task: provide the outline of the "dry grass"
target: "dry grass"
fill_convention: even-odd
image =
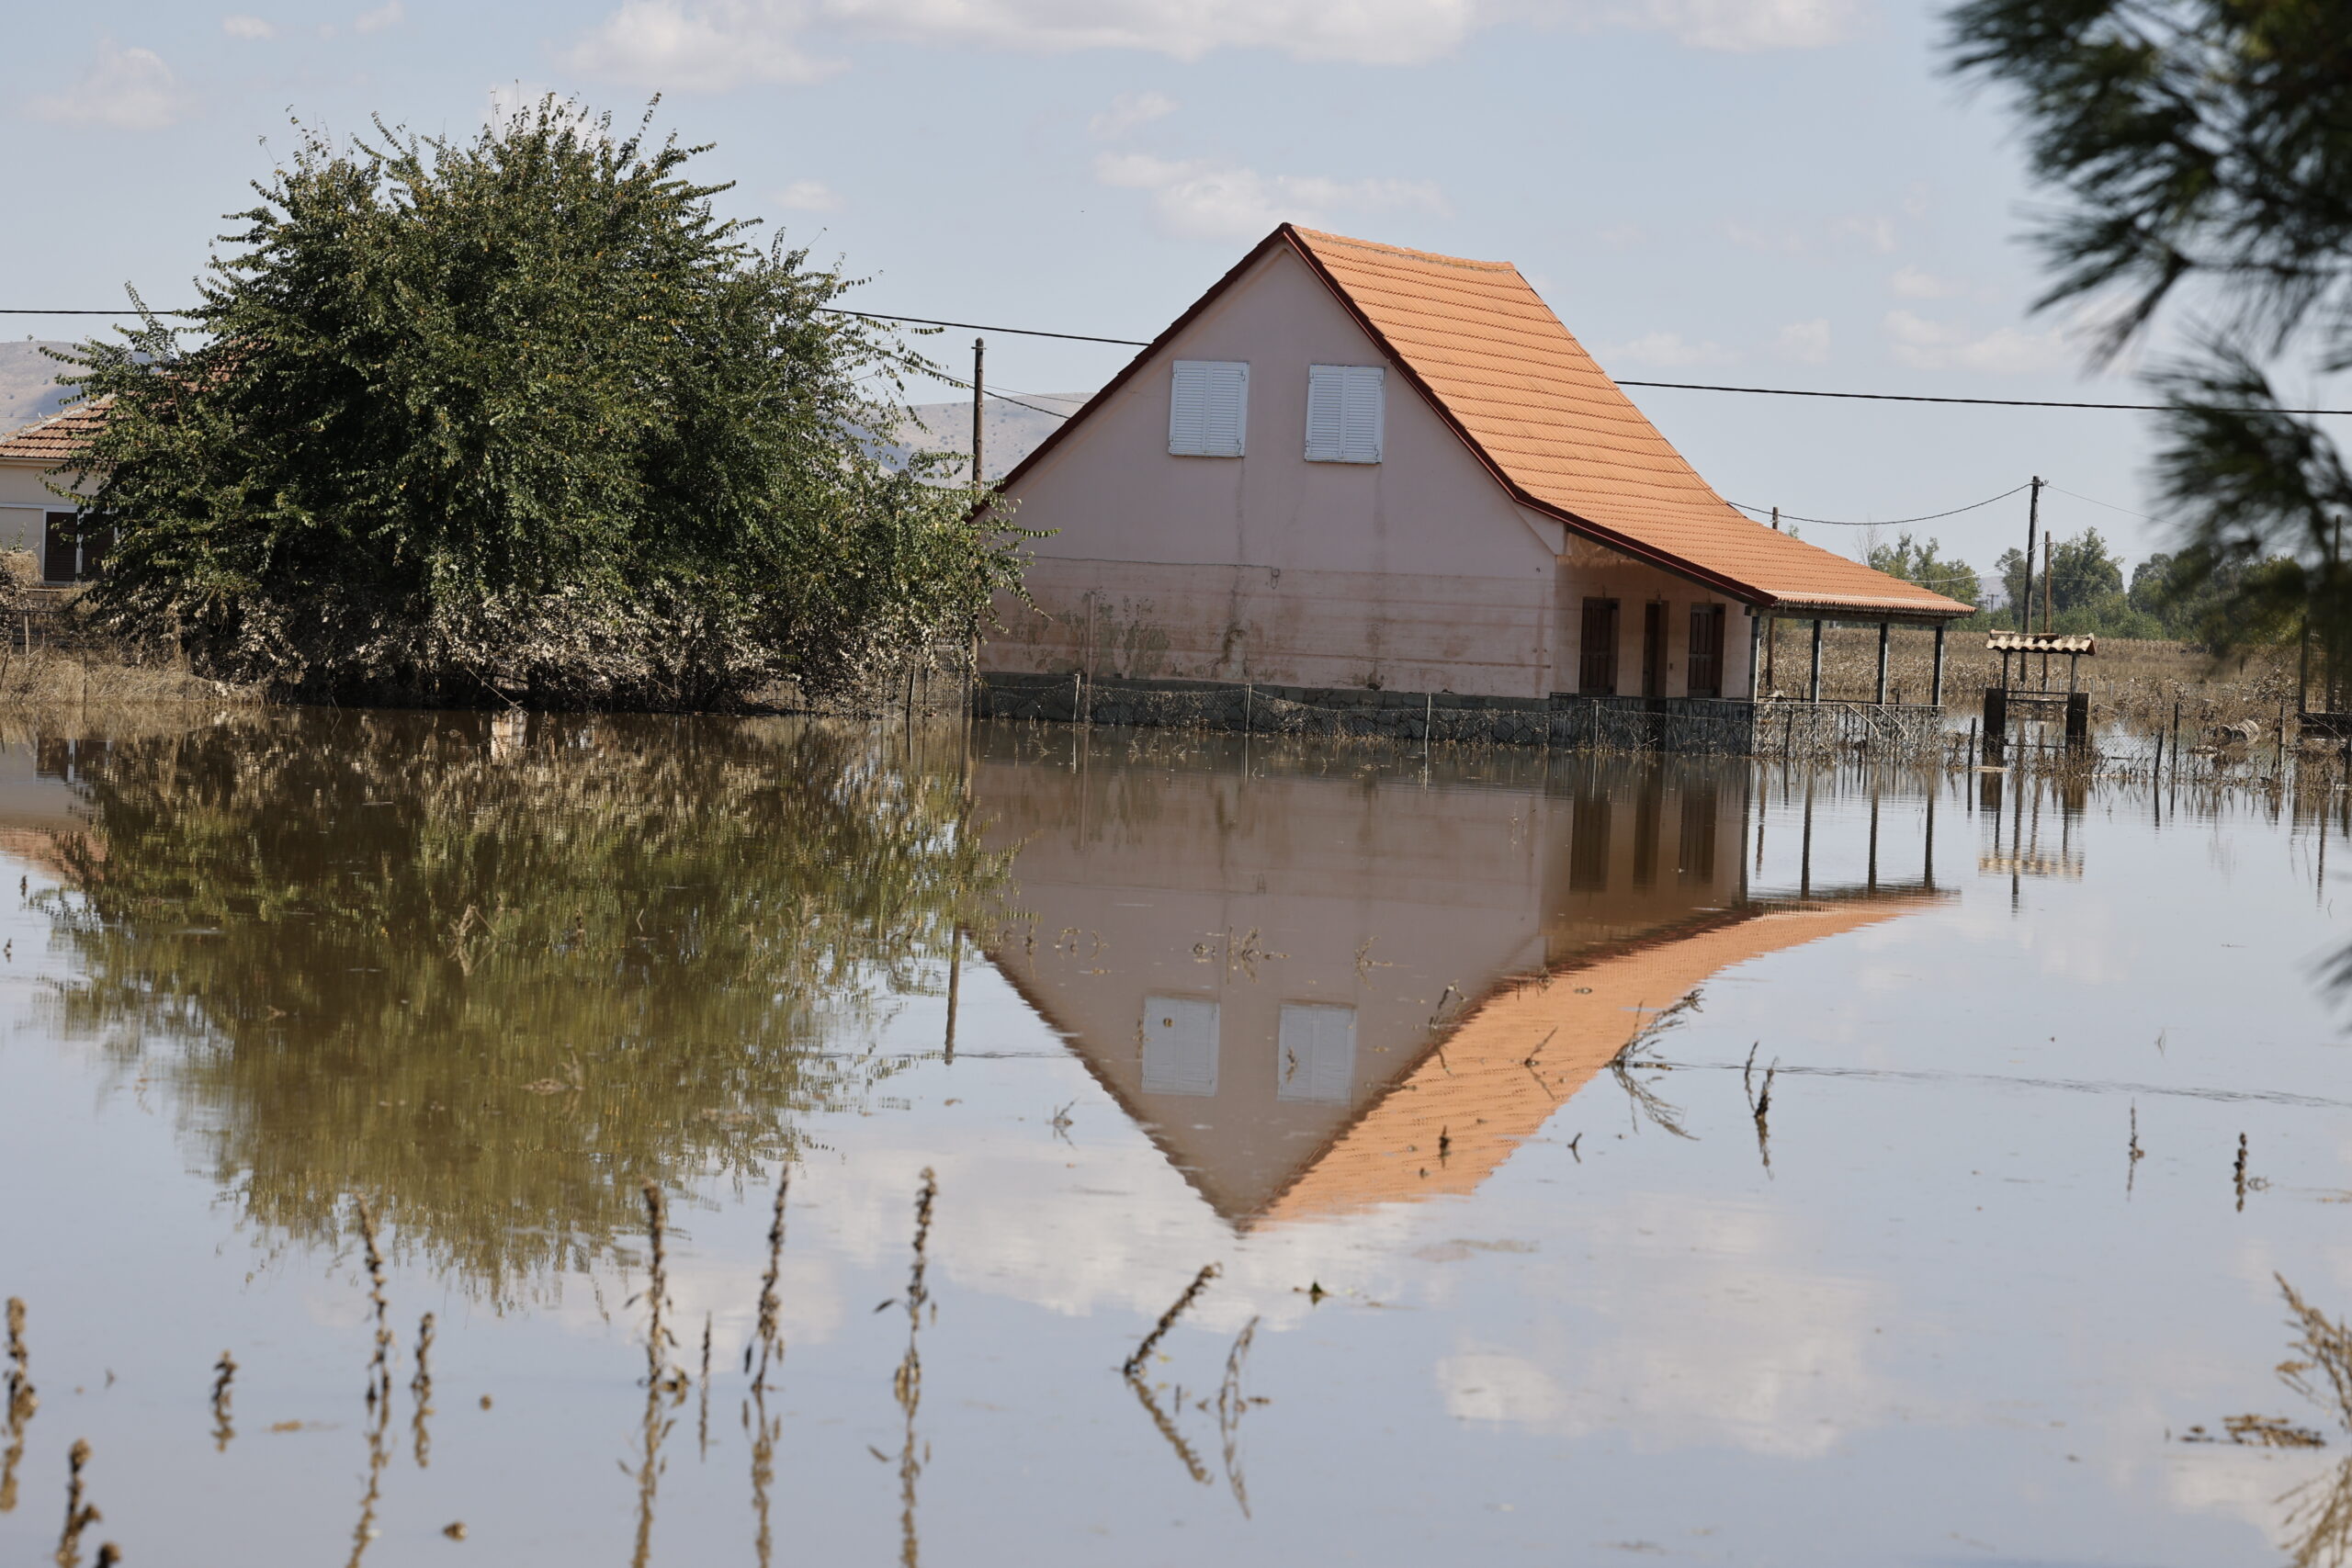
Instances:
[[[2170,726],[2177,702],[2184,734],[2253,718],[2275,725],[2282,704],[2294,709],[2298,653],[2292,649],[2260,649],[2220,666],[2201,649],[2176,642],[2100,638],[2097,656],[2081,660],[2081,684],[2092,696],[2094,725],[2118,722],[2143,732]],[[1870,626],[1828,627],[1824,636],[1823,697],[1829,700],[1870,702],[1875,694],[1877,631]],[[1945,698],[1956,712],[1975,708],[1984,688],[2000,682],[2001,658],[1986,650],[1981,632],[1961,630],[1948,635]],[[1892,635],[1889,661],[1890,700],[1925,702],[1932,689],[1933,634],[1924,629],[1897,627]],[[1806,686],[1810,627],[1793,621],[1782,626],[1773,672],[1781,694],[1801,698]],[[2066,660],[2050,660],[2050,689],[2065,690]],[[2028,660],[2025,684],[2040,684],[2040,659]]]

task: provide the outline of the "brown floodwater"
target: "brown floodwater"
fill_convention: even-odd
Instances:
[[[974,730],[779,721],[241,713],[0,729],[0,842],[22,881],[0,916],[0,1295],[21,1299],[24,1380],[0,1430],[0,1562],[314,1564],[1289,1564],[1296,1562],[2333,1563],[2352,1549],[2352,1438],[2279,1283],[2333,1319],[2352,1315],[2352,1032],[2332,981],[2346,805],[2041,781],[985,726]]]

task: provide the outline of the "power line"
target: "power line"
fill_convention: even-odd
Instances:
[[[1618,380],[1619,386],[1724,392],[1755,395],[1988,406],[2133,412],[2176,412],[2177,405],[2035,400],[2016,400],[1782,389],[1636,380]],[[2211,410],[2221,412],[2352,416],[2352,409],[2277,409],[2233,407]]]
[[[2177,405],[2077,400],[1996,399],[1936,395],[1866,392],[1672,382],[1618,378],[1616,385],[1631,388],[1696,390],[1745,395],[1908,402],[1984,407],[2040,408],[2119,412],[2172,412]],[[867,320],[1135,347],[1151,346],[1147,341],[859,310],[838,307],[817,307],[818,311]],[[80,309],[47,310],[0,307],[0,315],[121,317],[140,313],[135,310],[112,310]],[[2352,416],[2352,409],[2303,408],[2267,409],[2224,408],[2214,412],[2250,413],[2273,412],[2304,416]],[[147,313],[158,316],[189,316],[195,311],[155,310]]]
[[[1948,511],[1909,518],[1877,521],[1832,520],[1800,516],[1785,513],[1779,513],[1782,520],[1818,525],[1865,527],[1882,527],[1903,526],[1951,516],[1983,508],[2025,491],[2030,486],[2021,484],[1993,497]],[[1741,511],[1760,514],[1770,513],[1775,509],[1729,502]]]

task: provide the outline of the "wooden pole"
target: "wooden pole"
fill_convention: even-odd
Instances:
[[[1875,704],[1884,706],[1888,697],[1889,649],[1891,623],[1883,619],[1879,624],[1877,649]]]
[[[984,447],[984,372],[985,339],[976,337],[973,346],[974,361],[972,389],[971,481],[977,487],[985,483]]]
[[[1765,617],[1755,608],[1751,607],[1751,632],[1748,690],[1748,700],[1753,703],[1758,700],[1760,694],[1760,657],[1765,626]]]
[[[1932,669],[1931,705],[1939,707],[1942,706],[1946,660],[1947,624],[1939,621],[1935,627]]]
[[[1777,691],[1776,664],[1777,635],[1777,616],[1768,627],[1765,654],[1766,663],[1765,689]],[[1781,531],[1780,509],[1775,505],[1772,509],[1772,526],[1775,532]]]
[[[2018,603],[2013,607],[2013,616],[2018,629],[2023,631],[2031,629],[2031,607],[2033,596],[2035,558],[2038,541],[2039,497],[2043,481],[2038,475],[2030,480],[2027,547],[2022,560],[2021,589]]]
[[[1817,618],[1812,622],[1810,668],[1807,702],[1817,704],[1820,699],[1823,635],[1823,621]]]

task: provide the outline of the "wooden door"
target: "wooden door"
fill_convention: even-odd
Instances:
[[[46,513],[41,562],[41,574],[44,581],[51,582],[68,582],[75,580],[77,573],[76,516],[74,513],[52,512]]]
[[[1687,694],[1693,697],[1719,697],[1722,694],[1723,648],[1724,611],[1721,604],[1693,605],[1690,620]]]
[[[1617,655],[1619,633],[1619,604],[1615,599],[1586,598],[1583,602],[1577,691],[1584,694],[1614,695],[1617,690]]]
[[[1664,695],[1667,604],[1654,601],[1645,604],[1642,663],[1642,695],[1648,699]]]

